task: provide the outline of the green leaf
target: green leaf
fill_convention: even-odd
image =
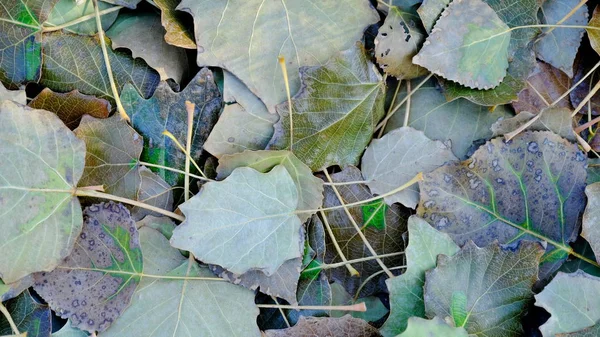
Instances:
[[[54,7],[47,20],[43,25],[51,27],[66,24],[79,19],[85,16],[94,14],[93,0],[84,0],[80,1],[68,0],[59,0]],[[62,30],[65,32],[83,35],[94,35],[98,32],[95,17],[92,17],[81,23],[66,27]],[[101,16],[102,28],[107,31],[115,21],[119,14],[119,10],[115,11]],[[116,7],[100,0],[98,4],[99,11],[102,11]]]
[[[233,273],[242,274],[250,270],[258,270],[271,277],[286,260],[300,257],[300,220],[295,213],[298,202],[298,192],[291,177],[283,166],[277,166],[268,173],[261,173],[251,168],[236,168],[227,179],[219,182],[210,182],[204,185],[200,193],[179,207],[187,218],[174,232],[171,243],[174,247],[192,252],[200,260],[206,263],[219,265]],[[235,202],[231,202],[231,198],[235,198]]]
[[[478,105],[461,98],[448,102],[440,90],[435,79],[427,82],[419,89],[411,92],[408,126],[423,131],[428,138],[444,142],[450,140],[453,153],[460,159],[466,159],[467,153],[473,142],[482,139],[489,139],[493,136],[489,127],[499,119],[513,116],[508,107],[504,106],[497,106],[492,113],[486,107]],[[404,105],[389,119],[386,129],[386,133],[403,126],[406,112]],[[401,102],[406,96],[406,85],[403,85],[399,90],[396,102]],[[413,89],[422,80],[418,79],[411,82]]]
[[[202,66],[217,66],[228,70],[240,79],[255,94],[263,101],[269,110],[273,112],[275,106],[286,99],[285,85],[278,61],[278,56],[285,57],[291,93],[301,88],[297,70],[302,66],[314,66],[323,64],[338,52],[349,48],[362,37],[364,29],[379,20],[379,16],[366,0],[349,0],[344,3],[342,11],[338,2],[265,2],[261,0],[240,0],[225,2],[183,0],[177,8],[191,14],[194,18],[196,40],[198,47],[197,65]]]
[[[535,296],[536,301],[535,304],[543,308],[551,314],[551,317],[539,328],[544,337],[549,337],[561,333],[575,332],[579,330],[593,326],[600,320],[600,297],[590,295],[598,292],[600,288],[600,278],[589,275],[580,271],[570,274],[560,273],[545,287],[543,291]]]
[[[578,218],[584,207],[585,168],[586,158],[575,145],[550,132],[523,132],[508,143],[497,137],[481,146],[468,161],[442,167],[426,175],[420,184],[421,198],[417,213],[439,230],[449,233],[460,246],[472,239],[477,245],[484,246],[495,241],[513,245],[523,240],[548,241],[540,278],[558,267],[568,255],[568,244],[576,238],[578,231]]]
[[[35,283],[34,288],[61,317],[69,319],[74,327],[91,332],[106,330],[127,307],[134,292],[141,279],[143,263],[138,234],[135,223],[129,212],[123,205],[111,202],[92,205],[84,210],[84,227],[71,254],[53,272],[43,272],[34,274]]]
[[[509,103],[517,98],[517,94],[526,86],[525,80],[528,76],[535,63],[535,58],[531,50],[531,43],[539,32],[539,28],[529,28],[525,29],[518,29],[511,31],[508,52],[509,63],[506,76],[500,85],[492,90],[478,90],[470,88],[451,82],[444,82],[445,94],[449,101],[461,97],[468,99],[477,104],[492,106]],[[542,2],[541,0],[484,0],[507,26],[511,28],[538,24],[537,14]],[[479,55],[472,55],[478,58]]]
[[[154,0],[154,4],[161,10],[161,22],[166,31],[164,38],[167,43],[181,48],[192,49],[197,49],[197,46],[195,42],[193,33],[185,23],[185,14],[175,9],[180,2],[179,0]]]
[[[12,86],[31,81],[38,81],[41,71],[42,58],[41,33],[41,23],[45,21],[52,8],[58,0],[31,0],[27,1],[17,0],[3,0],[0,9],[0,43],[0,81]]]
[[[369,146],[362,157],[361,170],[369,188],[373,193],[383,195],[407,183],[419,172],[425,173],[430,172],[448,162],[457,160],[448,146],[439,141],[433,141],[426,137],[424,133],[409,127],[402,127],[388,133],[380,139],[374,139]],[[389,205],[397,202],[414,209],[419,201],[419,193],[418,186],[414,186],[384,198]]]
[[[111,110],[111,106],[108,101],[91,96],[81,94],[79,91],[75,90],[66,94],[54,92],[46,87],[28,105],[33,108],[47,110],[53,112],[64,122],[66,126],[73,130],[79,125],[82,117],[86,114],[96,118],[107,118]]]
[[[561,71],[539,60],[526,81],[528,84],[518,95],[518,100],[511,103],[517,113],[525,111],[533,113],[537,113],[543,109],[548,107],[548,103],[553,103],[565,94],[571,86],[571,79]],[[566,97],[561,99],[554,107],[572,109],[568,94]]]
[[[579,48],[585,29],[581,28],[571,28],[561,29],[560,27],[556,29],[546,28],[546,30],[552,29],[552,31],[542,36],[534,45],[534,49],[538,58],[563,71],[570,77],[573,78],[573,65],[577,51]],[[587,25],[588,10],[586,5],[581,6],[571,15],[571,10],[581,1],[577,0],[547,0],[543,3],[540,16],[542,17],[541,23],[548,24],[556,24],[561,21],[560,25],[583,26]],[[562,19],[569,13],[570,17],[564,21]]]
[[[164,33],[159,16],[152,13],[121,14],[112,27],[106,33],[111,40],[113,49],[122,48],[130,49],[134,58],[142,58],[147,64],[158,72],[161,80],[173,79],[176,83],[180,83],[188,71],[188,60],[186,51],[167,44],[163,38]]]
[[[51,312],[48,305],[38,303],[31,295],[29,290],[27,290],[17,297],[4,303],[4,304],[17,326],[19,332],[26,333],[26,337],[49,337],[52,330],[51,321]],[[0,318],[0,335],[11,335],[13,332],[8,322],[3,315]]]
[[[229,72],[224,71],[224,101],[232,104],[225,105],[224,109],[217,123],[212,130],[204,145],[204,149],[219,159],[224,155],[237,153],[247,150],[264,150],[268,144],[273,134],[273,126],[278,120],[277,115],[269,113],[266,107],[259,98],[254,95],[243,83]]]
[[[592,17],[589,22],[587,26],[595,28],[597,29],[589,29],[591,28],[586,29],[590,43],[592,47],[596,52],[596,53],[600,54],[600,7],[596,6],[596,8],[594,9]]]
[[[426,313],[428,317],[447,317],[449,313],[454,316],[454,321],[461,324],[470,335],[496,337],[522,336],[523,332],[520,320],[526,308],[533,300],[532,286],[537,280],[539,262],[544,250],[537,242],[523,242],[517,248],[504,250],[496,243],[480,249],[471,240],[461,250],[451,257],[439,255],[436,269],[427,272],[424,290]]]
[[[313,176],[312,171],[291,152],[287,151],[245,151],[238,154],[223,156],[220,160],[217,169],[217,179],[223,179],[230,175],[237,167],[249,167],[263,173],[268,172],[278,165],[282,165],[287,171],[293,180],[297,190],[298,200],[297,210],[316,210],[321,206],[323,199],[323,181]],[[314,212],[306,212],[297,214],[301,222],[305,222]]]
[[[81,207],[73,192],[83,172],[85,157],[85,143],[80,140],[52,113],[42,110],[34,110],[9,101],[2,101],[0,105],[0,156],[4,164],[0,166],[0,209],[4,210],[0,216],[0,249],[4,252],[0,256],[0,274],[4,282],[11,283],[33,272],[52,269],[69,254],[82,225]]]
[[[334,336],[357,337],[376,337],[380,336],[377,330],[362,319],[353,318],[350,314],[340,318],[327,318],[301,317],[297,324],[292,328],[276,330],[268,330],[264,332],[265,337],[287,337],[310,336]]]
[[[585,187],[585,192],[588,200],[583,217],[582,224],[582,229],[581,236],[585,238],[590,244],[598,261],[600,254],[600,227],[599,223],[600,199],[600,183],[594,183]]]
[[[166,130],[172,133],[181,144],[186,144],[187,124],[187,112],[185,106],[185,100],[195,104],[194,121],[191,154],[192,158],[199,158],[202,153],[202,147],[216,120],[221,107],[221,96],[216,85],[211,71],[205,68],[200,70],[184,90],[178,93],[173,91],[166,82],[161,82],[155,92],[152,98],[146,100],[131,86],[127,86],[123,91],[121,98],[124,108],[130,115],[133,128],[144,137],[144,148],[141,158],[145,162],[177,169],[184,170],[185,162],[185,155],[169,138],[161,133]],[[159,176],[172,186],[183,183],[183,175],[162,169],[155,169]]]
[[[97,37],[92,37],[64,34],[59,32],[44,34],[43,43],[43,53],[44,61],[40,83],[54,91],[63,92],[78,90],[84,94],[91,95],[108,100],[114,104],[114,99],[107,73],[100,43]],[[134,60],[126,53],[110,49],[110,43],[107,39],[108,55],[112,68],[116,86],[119,92],[127,82],[132,85],[145,97],[151,96],[159,82],[159,75],[143,61],[139,59]]]
[[[447,324],[439,317],[435,317],[431,320],[427,320],[419,317],[412,317],[408,319],[408,326],[405,332],[397,336],[400,337],[428,337],[432,336],[457,337],[468,337],[467,331],[462,327],[452,327]]]
[[[505,78],[508,65],[508,50],[511,33],[508,27],[487,3],[480,0],[462,0],[451,2],[435,25],[419,53],[413,58],[413,62],[426,68],[432,72],[445,78],[474,89],[490,89],[495,87]]]
[[[386,73],[400,79],[412,79],[427,74],[427,70],[412,63],[412,57],[415,55],[425,39],[425,35],[419,23],[419,19],[416,13],[404,12],[396,7],[392,7],[389,12],[384,23],[380,28],[375,41],[375,54],[377,62]]]
[[[343,52],[323,66],[319,67],[301,68],[302,87],[292,100],[293,136],[290,131],[290,123],[289,108],[287,102],[278,106],[277,110],[281,118],[275,125],[275,132],[269,148],[278,149],[291,149],[297,157],[315,171],[334,165],[346,166],[358,164],[361,155],[373,135],[375,126],[383,116],[384,83],[373,65],[368,60],[361,45],[356,45],[353,49]]]
[[[131,335],[132,323],[145,322],[135,325],[135,336],[140,337],[162,336],[187,337],[191,335],[229,337],[260,337],[260,332],[256,324],[256,318],[259,312],[254,303],[254,293],[242,287],[217,280],[211,272],[194,262],[187,261],[178,251],[170,246],[168,240],[156,230],[144,226],[140,231],[140,237],[144,258],[144,274],[157,276],[180,277],[179,279],[157,278],[144,277],[134,295],[131,304],[121,317],[106,331],[102,333],[102,337],[119,337]],[[192,279],[191,277],[213,277],[215,281]]]
[[[142,152],[143,142],[141,136],[122,119],[117,113],[110,118],[104,119],[98,119],[88,116],[84,116],[79,127],[73,132],[85,142],[87,151],[85,169],[78,186],[90,186],[103,185],[107,193],[130,199],[136,199],[141,179],[137,163]]]
[[[511,118],[500,120],[492,125],[491,129],[496,137],[507,134],[516,130],[536,117],[538,119],[528,126],[525,130],[532,131],[551,131],[562,137],[574,142],[578,142],[573,129],[573,120],[571,116],[572,111],[565,108],[548,107],[540,111],[536,114],[530,112],[524,111]],[[542,116],[535,117],[540,114]]]
[[[386,254],[402,252],[406,246],[402,236],[407,230],[406,223],[411,211],[399,205],[385,206],[385,221],[378,226],[372,225],[372,219],[364,217],[364,212],[361,206],[349,207],[349,211],[373,249],[379,254]],[[345,267],[325,270],[331,280],[343,285],[347,292],[353,296],[357,296],[357,292],[363,285],[357,297],[366,297],[384,291],[385,287],[383,281],[388,277],[383,273],[371,278],[374,273],[381,271],[381,267],[375,259],[352,264],[352,266],[360,273],[359,277],[352,276]],[[334,236],[347,260],[364,258],[372,255],[358,234],[345,211],[341,208],[336,210],[324,211],[332,230]],[[337,185],[336,187],[345,204],[359,202],[373,197],[366,185],[362,184]],[[331,175],[332,181],[338,183],[363,180],[360,172],[357,168],[350,166],[342,171]],[[337,263],[342,261],[329,236],[326,237],[327,246],[325,258],[326,264]],[[326,186],[323,208],[332,207],[342,205],[331,186]],[[403,256],[390,256],[381,259],[386,266],[391,267],[403,265]]]
[[[423,292],[423,287],[425,283],[425,271],[436,267],[437,256],[441,254],[451,256],[460,249],[447,234],[436,231],[424,220],[416,216],[411,216],[408,221],[409,244],[406,250],[407,269],[403,274],[386,281],[390,295],[390,315],[380,331],[384,337],[395,336],[407,329],[407,322],[410,322],[410,317],[425,317],[425,310]]]

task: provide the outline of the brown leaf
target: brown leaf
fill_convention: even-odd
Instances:
[[[376,337],[381,336],[376,328],[371,326],[364,320],[351,317],[349,314],[340,318],[327,318],[301,317],[297,324],[292,328],[277,330],[268,330],[263,333],[267,337],[336,337],[340,336],[349,337]]]
[[[541,110],[549,106],[569,89],[571,85],[571,81],[566,74],[544,62],[538,61],[536,66],[527,79],[527,86],[518,95],[518,100],[512,103],[514,110],[518,113],[525,111],[537,114]],[[555,107],[562,107],[572,109],[568,95],[555,105]]]

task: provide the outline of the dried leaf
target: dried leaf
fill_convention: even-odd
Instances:
[[[180,2],[179,0],[154,0],[154,2],[161,11],[161,18],[162,24],[166,31],[165,37],[165,41],[169,44],[179,47],[189,49],[197,49],[193,33],[186,25],[183,18],[185,14],[176,10],[176,8]]]
[[[571,86],[571,81],[567,75],[561,71],[543,62],[538,61],[535,67],[527,79],[527,86],[518,95],[518,100],[511,104],[517,113],[524,111],[528,111],[532,113],[537,113],[554,102],[567,92]],[[554,107],[572,109],[568,95],[556,104]]]
[[[265,337],[301,337],[324,336],[366,337],[379,337],[380,335],[377,330],[369,325],[366,321],[347,315],[341,318],[325,318],[301,317],[299,321],[294,327],[280,330],[269,330],[265,331]]]

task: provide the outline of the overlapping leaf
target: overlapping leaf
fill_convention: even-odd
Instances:
[[[329,335],[334,336],[359,337],[378,337],[380,335],[376,329],[363,320],[351,317],[349,314],[341,318],[326,318],[302,317],[294,327],[280,330],[269,330],[265,331],[265,337],[298,337],[325,336]]]
[[[567,139],[573,142],[577,141],[573,128],[573,121],[571,115],[571,110],[564,108],[558,108],[550,107],[541,110],[536,114],[524,111],[511,118],[500,120],[492,125],[491,129],[495,136],[505,135],[512,132],[529,123],[525,130],[534,131],[551,131],[562,137]]]
[[[59,0],[53,8],[44,25],[49,27],[58,26],[70,23],[75,20],[80,20],[82,17],[94,14],[93,0],[84,0],[80,1],[66,0]],[[89,19],[80,23],[64,28],[64,32],[85,35],[93,35],[97,33],[97,25],[94,17],[90,17]],[[101,16],[102,29],[106,30],[112,25],[117,18],[120,11],[116,10]],[[98,2],[99,11],[113,9],[115,6],[102,1]]]
[[[134,292],[141,279],[143,264],[142,255],[136,225],[129,212],[123,205],[110,202],[89,206],[84,211],[84,225],[74,248],[70,255],[52,272],[41,272],[34,275],[36,292],[46,300],[57,314],[70,320],[73,326],[90,332],[106,330],[122,313],[127,307]]]
[[[52,113],[42,110],[34,110],[9,101],[2,101],[0,105],[0,157],[4,163],[0,167],[0,207],[3,211],[0,217],[0,248],[4,252],[0,257],[0,273],[4,282],[11,283],[33,272],[52,269],[69,254],[82,225],[81,207],[73,192],[83,172],[85,156],[85,145]]]
[[[164,38],[167,43],[179,47],[189,49],[197,49],[193,34],[189,27],[185,24],[184,17],[185,14],[176,10],[176,6],[181,2],[177,0],[155,0],[154,2],[161,11],[161,22],[166,31]]]
[[[5,100],[11,100],[17,103],[24,105],[26,105],[27,101],[27,99],[26,94],[24,89],[14,90],[10,90],[6,89],[2,83],[0,83],[0,101]]]
[[[24,333],[29,337],[50,337],[52,329],[50,308],[45,304],[38,303],[32,296],[28,289],[20,295],[4,304],[13,319],[17,325],[19,332]],[[4,316],[0,316],[0,335],[8,335],[14,333]]]
[[[467,337],[468,335],[467,331],[462,327],[451,327],[438,317],[434,317],[432,320],[428,320],[417,317],[411,317],[408,321],[408,326],[405,332],[397,336],[400,337],[421,337],[434,336],[457,337]]]
[[[532,113],[536,113],[545,108],[548,107],[548,103],[553,103],[563,96],[571,86],[571,81],[567,75],[561,71],[539,60],[527,79],[527,86],[518,95],[518,100],[511,104],[517,113],[524,111],[528,111]],[[556,103],[553,107],[572,109],[568,95]]]
[[[171,186],[166,183],[162,178],[144,166],[139,166],[138,169],[141,180],[135,199],[149,205],[157,207],[168,211],[172,211],[174,202],[173,192]],[[157,213],[137,206],[131,209],[131,212],[134,219],[138,220],[143,218],[148,215],[158,215]]]
[[[588,202],[583,216],[582,231],[581,236],[585,238],[590,244],[596,256],[596,260],[600,254],[600,226],[598,216],[599,216],[598,211],[600,208],[600,183],[594,183],[587,186],[585,191],[586,193]]]

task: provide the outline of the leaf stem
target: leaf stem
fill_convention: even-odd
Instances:
[[[573,15],[574,15],[579,8],[586,4],[588,0],[582,0],[574,7],[561,19],[555,23],[556,26],[560,25],[568,19]],[[543,35],[543,36],[547,35],[551,32],[558,27],[552,27],[541,35]]]
[[[407,94],[406,107],[404,119],[403,126],[406,127],[408,126],[410,113],[411,101],[410,96],[411,98],[411,82],[409,81],[407,81],[406,86],[407,90]]]
[[[133,272],[129,272],[118,270],[107,270],[99,268],[94,268],[78,267],[74,268],[72,267],[68,267],[58,266],[57,269],[76,270],[80,270],[102,272],[112,274],[128,275],[135,276],[157,279],[176,280],[191,280],[214,281],[226,281],[225,279],[217,277],[202,277],[180,276],[160,275],[140,273]]]
[[[358,295],[359,296],[362,289],[367,283],[375,277],[384,272],[385,271],[381,270],[374,273],[367,278],[361,283],[356,292],[354,296],[353,300],[355,303],[358,299]],[[406,266],[399,266],[390,268],[388,269],[392,270],[396,270],[405,269],[408,267]]]
[[[191,156],[191,155],[182,145],[170,131],[166,130],[165,129],[162,133],[162,134],[172,140],[176,145],[179,149],[181,151],[189,158],[191,162],[200,173],[205,179],[209,179],[207,177],[196,162]]]
[[[290,145],[289,149],[293,154],[293,123],[292,102],[291,98],[288,74],[284,56],[279,56],[278,60],[282,70],[287,97],[288,102],[288,106],[290,133]]]
[[[92,0],[95,12],[96,21],[99,39],[104,59],[104,61],[108,76],[112,92],[117,106],[117,110],[122,118],[128,122],[131,122],[130,119],[125,110],[120,99],[119,93],[113,76],[112,69],[108,53],[106,44],[104,31],[102,25],[99,13],[98,0]]]
[[[56,31],[64,29],[81,23],[95,18],[96,13],[91,13],[69,22],[60,25],[54,26],[48,26],[42,27],[42,33],[47,33]],[[100,11],[99,10],[99,15],[101,16],[117,11],[125,7],[121,6],[117,6]],[[47,22],[43,24],[51,24]]]
[[[83,189],[79,188],[74,191],[74,195],[81,197],[92,197],[105,199],[119,202],[142,208],[164,215],[172,218],[182,222],[185,220],[185,217],[175,213],[145,203],[130,199],[116,196],[111,194],[101,192],[93,190]]]
[[[138,163],[141,165],[147,166],[148,167],[152,167],[166,170],[185,175],[185,171],[161,165],[149,163],[147,162],[139,161]],[[205,181],[214,181],[214,180],[197,175],[190,173],[189,172],[189,176],[193,178]]]
[[[383,258],[396,256],[403,255],[405,252],[394,252],[396,253],[391,253],[374,256],[370,256],[358,259],[348,260],[341,262],[330,264],[323,264],[317,267],[309,268],[304,269],[303,272],[306,272],[322,270],[332,269],[344,266],[353,263],[358,263],[373,260],[379,258]],[[383,273],[383,270],[379,271]]]
[[[340,203],[343,207],[344,211],[364,244],[373,256],[378,256],[377,252],[373,248],[356,222],[349,210],[346,206],[344,200],[338,191],[336,186],[331,186],[331,187],[338,199]],[[380,258],[376,258],[377,262],[390,278],[394,277],[393,273],[388,269]],[[326,177],[329,182],[333,182],[327,170],[323,170]]]
[[[332,182],[334,183],[327,182],[323,182],[323,185],[332,186],[341,186],[348,185],[361,184],[365,184],[369,181],[350,181],[346,182]]]
[[[402,83],[402,80],[399,80],[398,82],[392,98],[392,100],[388,109],[386,116],[391,114],[391,112],[394,107],[397,97],[400,88]],[[379,131],[378,138],[381,138],[385,129],[387,122],[384,122],[382,126]]]
[[[191,153],[192,132],[193,120],[194,115],[195,105],[189,101],[185,101],[185,105],[187,114],[187,122],[186,145],[186,152]],[[186,155],[185,166],[184,192],[184,201],[189,201],[190,185],[190,156]]]
[[[570,117],[574,117],[583,107],[589,101],[590,101],[593,96],[600,90],[600,81],[598,81],[585,97],[579,104],[575,109]]]
[[[570,94],[570,92],[577,88],[577,87],[599,67],[600,67],[600,62],[598,62],[591,70],[576,83],[564,93],[556,100],[552,102],[551,107],[555,105],[563,99]]]
[[[335,236],[332,230],[327,217],[323,211],[319,211],[326,229],[337,252],[347,269],[352,277],[358,277],[360,274],[350,263],[345,256],[339,245]]]
[[[299,310],[318,310],[341,311],[347,311],[362,312],[366,312],[367,308],[364,302],[363,302],[352,305],[340,306],[304,306],[296,305],[298,306],[290,305],[286,305],[264,304],[257,304],[256,306],[260,308],[277,308]]]
[[[20,335],[20,333],[17,326],[12,318],[12,317],[6,307],[0,302],[0,312],[4,315],[15,335]]]

